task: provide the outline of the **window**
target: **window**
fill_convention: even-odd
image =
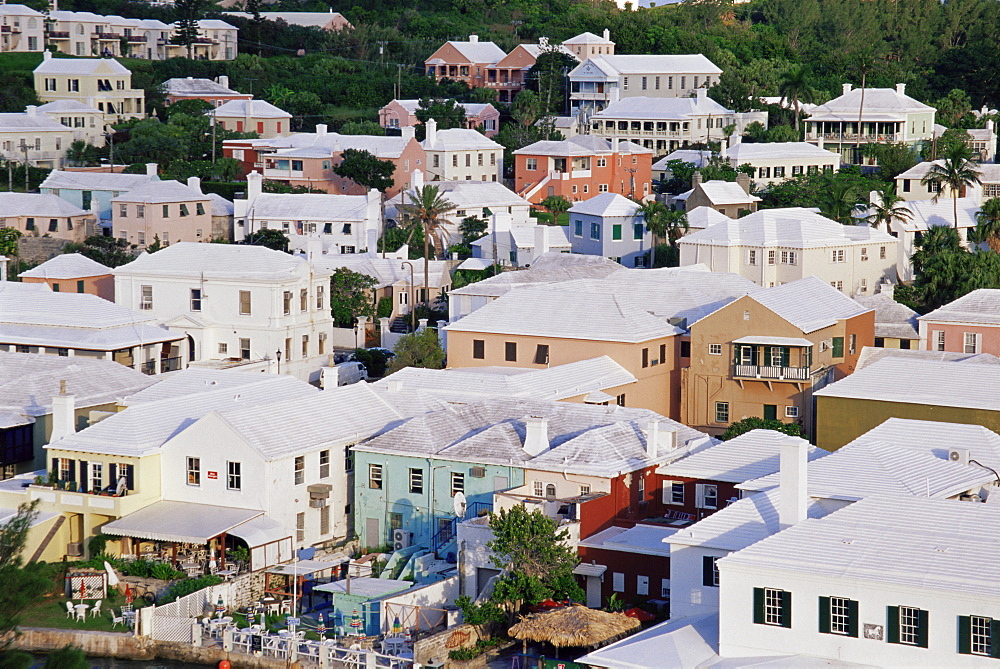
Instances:
[[[419,468],[409,468],[409,492],[412,494],[423,494],[423,470]]]
[[[715,402],[715,422],[720,423],[729,423],[729,402]]]
[[[832,337],[832,356],[835,358],[840,358],[844,357],[844,337]]]
[[[790,405],[785,407],[785,418],[799,418],[799,407]]]
[[[622,238],[622,224],[612,224],[612,241],[620,241]]]
[[[228,343],[222,342],[221,341],[218,345],[218,350],[219,354],[223,354],[224,355],[228,353]]]
[[[723,349],[722,344],[714,343],[710,343],[708,346],[708,353],[711,355],[721,355]]]
[[[283,314],[288,316],[291,312],[292,296],[292,292],[288,291],[283,291]]]
[[[403,514],[398,512],[389,512],[389,531],[392,532],[398,530],[402,528],[403,520]]]
[[[251,315],[251,291],[239,291],[239,315]]]
[[[165,204],[163,205],[162,206],[162,217],[164,218],[168,218],[169,216],[169,205]]]
[[[754,588],[754,623],[791,628],[791,592],[770,588]]]
[[[300,289],[300,311],[304,312],[308,311],[308,289]]]
[[[473,340],[473,359],[485,359],[485,340]]]
[[[633,240],[638,241],[643,240],[644,231],[644,227],[642,223],[633,224]]]
[[[639,595],[648,596],[649,592],[649,577],[644,575],[637,575],[637,579],[636,594]]]
[[[103,487],[103,478],[102,474],[103,466],[101,463],[91,463],[90,468],[90,489],[93,491],[100,491]]]
[[[296,540],[299,542],[305,542],[305,512],[301,512],[296,514]]]
[[[843,281],[834,281],[829,285],[839,291],[843,291]]]
[[[316,285],[316,309],[321,310],[325,308],[325,298],[324,287],[321,285]]]
[[[119,204],[119,216],[123,217],[127,217],[127,204]]]
[[[542,497],[544,494],[544,486],[543,482],[539,481],[533,481],[533,492],[534,496],[538,497]]]
[[[330,471],[330,450],[321,450],[319,453],[319,478],[325,478],[329,477]]]
[[[580,494],[581,496],[590,494],[591,490],[591,486],[586,484],[583,484],[579,486]]]
[[[852,333],[849,337],[849,352],[852,356],[856,353],[857,347],[857,335]]]
[[[599,193],[604,193],[609,191],[609,189],[608,184],[599,184]]]
[[[718,492],[717,485],[713,484],[696,484],[696,507],[704,509],[718,509]]]
[[[190,289],[190,310],[194,312],[200,312],[202,308],[202,293],[201,289]]]
[[[513,362],[517,362],[517,346],[516,342],[505,342],[505,361]]]
[[[549,345],[539,344],[536,347],[536,351],[534,359],[534,364],[548,364],[549,360]]]
[[[719,572],[717,564],[718,556],[703,556],[702,561],[702,566],[703,586],[710,587],[719,587]]]
[[[796,251],[781,251],[781,264],[796,265]]]
[[[868,261],[868,251],[866,247],[862,247],[861,249],[860,260],[863,261]]]
[[[371,489],[381,490],[383,487],[383,470],[382,465],[376,464],[369,464],[369,483],[368,487]]]
[[[241,490],[241,462],[227,462],[227,489],[237,491]]]
[[[846,262],[846,257],[845,250],[841,249],[836,249],[831,251],[831,262],[838,263]]]
[[[752,266],[757,264],[757,251],[754,249],[749,249],[747,257],[747,264]]]
[[[153,287],[149,285],[140,286],[140,310],[152,310],[153,306]]]
[[[773,176],[776,178],[785,178],[785,167],[781,166],[777,166],[773,168]],[[723,119],[719,119],[720,122]]]
[[[601,228],[600,224],[596,222],[592,222],[590,228],[590,238],[593,240],[600,240],[601,236]]]
[[[330,514],[328,505],[320,508],[320,535],[326,535],[330,533]]]
[[[887,614],[887,639],[889,643],[917,646],[927,648],[929,615],[927,611],[912,607],[901,606],[897,607],[889,606]]]
[[[846,636],[858,637],[858,602],[843,597],[819,597],[819,632],[825,634],[834,634]]]
[[[1000,621],[980,616],[959,616],[959,653],[993,657],[1000,657],[1000,644],[993,644],[994,636],[1000,634]]]
[[[624,573],[617,572],[613,572],[613,592],[624,592],[625,588],[624,583]]]
[[[142,230],[137,233],[137,240],[139,245],[145,245],[145,234]],[[127,239],[127,232],[122,230],[122,239]]]
[[[181,217],[185,217],[189,215],[189,211],[187,205],[183,203],[179,204],[179,209],[180,215]]]
[[[647,87],[648,79],[646,76],[642,76],[644,77],[641,77],[641,89],[643,90],[647,90],[648,86]]]
[[[886,259],[887,255],[886,254],[886,247],[881,245],[879,255],[880,259]]]
[[[464,493],[465,477],[465,473],[453,472],[451,474],[451,496],[454,496],[458,493]]]
[[[557,491],[555,484],[549,483],[545,485],[545,495],[546,499],[552,500],[556,499]]]
[[[617,405],[622,407],[626,406],[626,395],[623,393],[616,396],[616,403]]]
[[[650,366],[649,348],[642,348],[642,368],[646,368]]]
[[[977,333],[971,333],[967,332],[963,334],[964,344],[964,352],[974,354],[980,352],[980,335]]]
[[[194,457],[187,457],[187,481],[188,485],[200,486],[200,458]]]
[[[768,258],[767,265],[776,265],[776,250],[768,250]]]
[[[309,355],[309,335],[302,335],[301,344],[301,353],[303,358],[307,358]]]
[[[597,167],[606,167],[607,163],[607,159],[605,158],[598,158],[597,161]]]
[[[934,346],[935,346],[934,350],[941,351],[945,351],[945,331],[935,331],[931,334],[933,334]]]
[[[242,338],[239,340],[240,348],[240,355],[241,359],[245,360],[249,360],[251,357],[251,349],[250,338]]]
[[[664,481],[662,491],[664,504],[679,505],[683,505],[685,501],[684,496],[685,490],[685,486],[684,482],[676,481]]]
[[[299,485],[304,482],[305,464],[305,456],[297,456],[294,460],[294,484]]]

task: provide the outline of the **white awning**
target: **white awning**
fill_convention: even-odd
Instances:
[[[202,544],[252,519],[264,514],[260,511],[174,501],[159,501],[101,527],[104,534],[156,541]]]
[[[296,562],[286,563],[272,567],[267,570],[268,573],[290,575],[296,575],[304,576],[327,570],[332,569],[349,560],[346,556],[339,555],[330,560],[300,560]]]
[[[246,541],[250,548],[261,546],[286,539],[291,540],[291,533],[285,530],[280,523],[264,515],[260,515],[229,530],[228,534],[238,537]]]
[[[593,576],[598,577],[603,575],[607,571],[607,566],[603,565],[587,563],[581,563],[574,568],[572,573],[576,575],[587,576]]]
[[[469,270],[484,270],[489,268],[495,262],[491,259],[483,258],[468,258],[461,263],[456,269]]]
[[[814,346],[813,342],[803,338],[779,337],[757,336],[747,336],[732,341],[736,344],[754,344],[776,346],[811,347]]]

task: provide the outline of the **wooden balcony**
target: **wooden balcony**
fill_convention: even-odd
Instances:
[[[733,367],[733,377],[739,379],[753,379],[775,381],[784,381],[801,382],[810,379],[810,369],[806,367],[767,366],[736,364]]]

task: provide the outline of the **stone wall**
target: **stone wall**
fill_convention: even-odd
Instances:
[[[417,663],[438,666],[444,663],[449,663],[448,656],[449,651],[472,646],[480,639],[474,626],[462,624],[448,629],[440,633],[417,640],[414,645],[414,659]]]
[[[61,253],[63,248],[68,242],[68,240],[49,237],[35,236],[23,236],[18,241],[18,249],[20,258],[23,262],[27,262],[37,264],[44,262]]]

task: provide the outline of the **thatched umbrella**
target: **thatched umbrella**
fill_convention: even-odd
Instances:
[[[508,632],[510,636],[521,640],[548,643],[556,647],[594,647],[604,645],[624,636],[629,632],[640,627],[640,621],[620,613],[611,613],[593,609],[580,605],[574,605],[545,612],[529,615],[510,628]]]

